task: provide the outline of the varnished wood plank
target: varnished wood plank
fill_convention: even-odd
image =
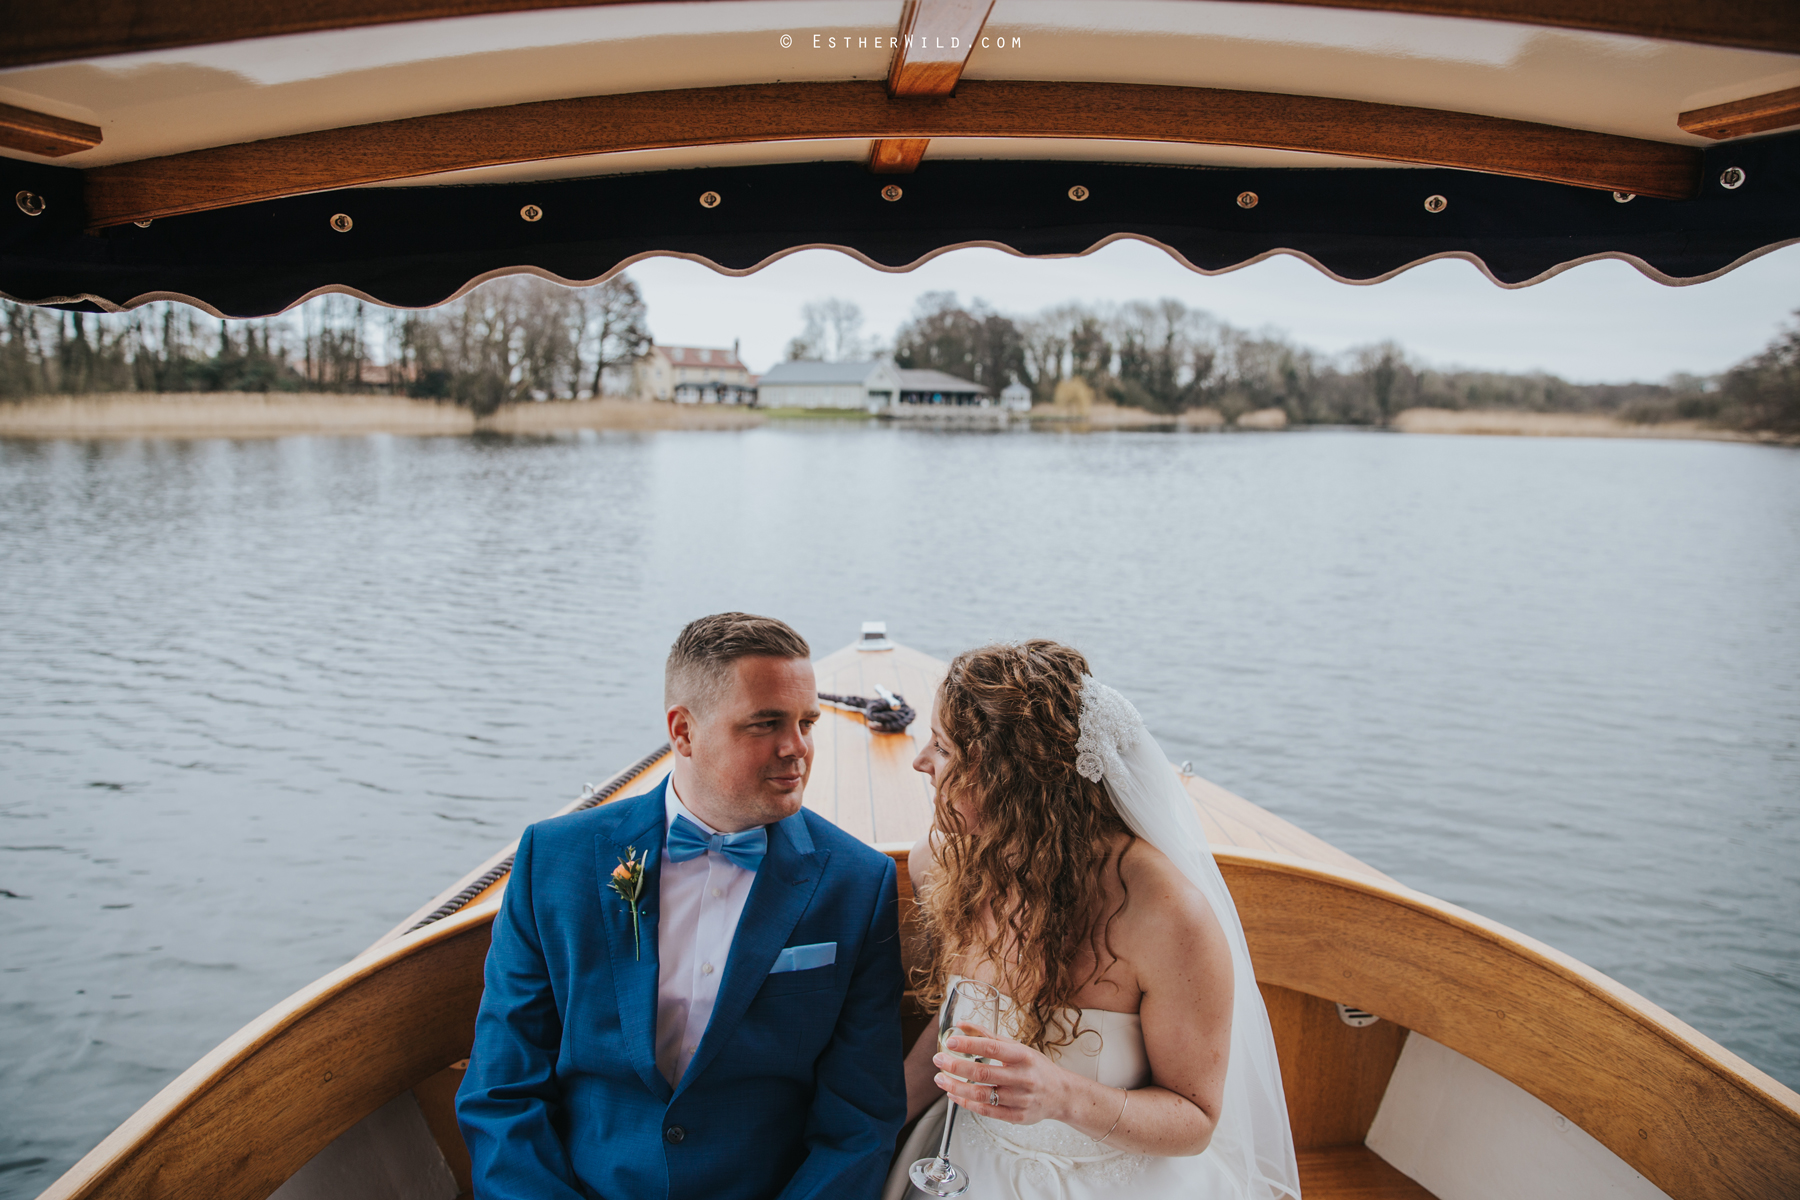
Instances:
[[[902,1008],[903,1044],[909,1048],[933,1017],[931,1010],[921,1003],[916,985],[921,981],[921,972],[928,967],[929,942],[924,935],[918,904],[913,890],[908,866],[910,849],[895,846],[886,852],[894,859],[897,874],[903,975],[905,986]]]
[[[877,139],[872,144],[868,170],[877,174],[910,174],[916,170],[930,144],[929,139]]]
[[[871,796],[869,744],[870,734],[860,717],[833,710],[826,706],[821,724],[829,724],[833,740],[829,774],[820,771],[815,762],[814,779],[808,786],[809,794],[817,787],[830,789],[835,814],[830,819],[847,833],[868,843],[876,840]]]
[[[1302,1194],[1308,1200],[1438,1200],[1435,1196],[1363,1145],[1345,1145],[1326,1148],[1298,1150],[1297,1156]]]
[[[1727,103],[1683,112],[1679,115],[1678,124],[1686,132],[1718,140],[1777,129],[1800,124],[1800,86]]]
[[[103,142],[103,133],[99,127],[6,104],[0,104],[0,146],[46,157],[58,157],[94,148]]]
[[[278,4],[269,0],[184,0],[180,4],[137,0],[64,0],[58,3],[12,6],[5,40],[0,41],[0,67],[78,59],[156,49],[419,20],[628,2],[636,0],[308,0]],[[1684,0],[1310,0],[1309,6],[1473,18],[1800,54],[1800,7],[1783,0],[1711,0],[1703,5]],[[1309,0],[1264,0],[1268,2],[1302,4]]]
[[[1355,1005],[1447,1046],[1513,1082],[1580,1126],[1675,1200],[1740,1200],[1749,1197],[1800,1195],[1800,1096],[1618,983],[1565,955],[1473,913],[1368,876],[1246,851],[1226,850],[1217,855],[1243,920],[1259,982]]]
[[[1254,146],[1459,168],[1656,196],[1683,198],[1697,189],[1700,155],[1691,147],[1464,113],[1318,97],[1168,86],[1022,81],[965,81],[954,97],[891,99],[882,84],[866,82],[791,83],[597,96],[439,114],[290,136],[94,168],[85,173],[89,224],[104,226],[358,184],[371,184],[472,167],[629,150],[798,139],[966,136],[1089,138]]]
[[[1295,1147],[1300,1150],[1362,1143],[1366,1139],[1403,1047],[1407,1030],[1385,1019],[1360,1028],[1347,1025],[1338,1017],[1334,1003],[1319,997],[1263,983],[1261,989],[1274,1034]]]
[[[922,838],[934,819],[929,785],[911,766],[918,753],[909,738],[892,734],[877,734],[872,737],[869,749],[871,765],[871,801],[877,842],[885,844],[901,842],[912,843]]]
[[[868,840],[879,844],[915,842],[931,824],[931,803],[928,785],[910,766],[929,731],[930,702],[944,665],[910,648],[897,645],[891,650],[868,652],[850,646],[815,663],[821,692],[843,695],[875,696],[877,684],[904,696],[919,715],[904,734],[873,733],[859,714],[825,708],[835,751],[858,756],[866,775],[866,785],[852,779],[848,793],[837,802],[840,813],[859,806],[867,810]],[[864,819],[859,813],[847,818],[860,830]],[[841,764],[835,768],[840,779],[847,768]],[[853,826],[831,817],[848,831]],[[821,778],[816,760],[814,777]]]
[[[1361,872],[1392,883],[1390,878],[1375,868],[1253,803],[1200,776],[1182,776],[1183,785],[1193,799],[1215,849],[1221,846],[1274,850],[1345,869]]]
[[[869,747],[871,803],[878,843],[911,843],[924,835],[932,820],[931,792],[926,779],[912,768],[912,762],[929,737],[931,702],[943,672],[943,664],[901,644],[888,651],[858,652],[860,695],[875,695],[878,685],[906,698],[918,715],[903,734],[870,733]]]
[[[462,1082],[467,1066],[466,1058],[413,1086],[414,1097],[455,1181],[459,1196],[472,1193],[472,1166],[470,1156],[455,1115],[455,1095]]]
[[[834,824],[838,823],[836,776],[838,771],[840,722],[836,713],[828,706],[822,706],[821,724],[814,729],[814,757],[803,801],[805,807]]]
[[[869,843],[876,840],[871,795],[869,743],[871,735],[860,714],[821,704],[822,717],[814,732],[815,760],[807,791],[807,804],[849,834]],[[834,694],[861,694],[860,671],[857,662],[840,652],[814,663],[819,692]]]
[[[905,0],[898,35],[900,43],[890,63],[888,90],[892,96],[948,96],[955,90],[967,60],[993,7],[993,0]]]

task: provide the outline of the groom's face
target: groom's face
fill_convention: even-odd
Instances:
[[[684,803],[712,827],[731,832],[776,822],[799,811],[813,758],[813,728],[819,718],[815,676],[810,660],[751,657],[737,660],[727,689],[696,713],[678,705],[670,710],[670,733],[677,753],[688,768],[676,782]]]

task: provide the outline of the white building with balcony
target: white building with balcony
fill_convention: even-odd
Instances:
[[[752,404],[756,402],[755,382],[739,357],[738,346],[729,349],[654,345],[638,366],[638,399],[689,403]]]

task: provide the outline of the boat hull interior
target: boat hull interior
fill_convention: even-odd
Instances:
[[[1305,1196],[1319,1200],[1500,1200],[1511,1197],[1709,1200],[1800,1195],[1800,1097],[1657,1007],[1583,964],[1494,922],[1417,892],[1243,799],[1189,773],[1183,776],[1238,905],[1276,1037]],[[491,922],[503,890],[510,847],[447,889],[349,964],[275,1007],[183,1074],[45,1193],[43,1200],[157,1196],[239,1200],[446,1200],[469,1193],[469,1160],[454,1121],[453,1099],[471,1046]],[[821,692],[873,696],[878,685],[905,696],[921,714],[905,734],[874,733],[858,713],[830,708],[818,728],[808,805],[898,860],[904,913],[912,913],[906,856],[930,821],[930,793],[909,765],[921,745],[942,663],[901,645],[878,651],[841,650],[817,663]],[[666,747],[617,775],[570,807],[643,792],[667,771]],[[909,1000],[904,1022],[911,1037],[930,1016]],[[919,950],[911,917],[903,930],[910,959]]]

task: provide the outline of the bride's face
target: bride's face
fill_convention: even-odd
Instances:
[[[952,756],[951,743],[945,734],[934,713],[931,723],[931,738],[912,763],[913,769],[927,776],[935,788],[942,772],[948,765]]]
[[[938,787],[948,766],[954,758],[954,743],[948,738],[934,713],[931,724],[931,739],[912,763],[913,768],[931,779],[934,790]],[[966,802],[951,796],[950,802],[962,818],[966,826],[972,826],[975,814],[969,810]]]

